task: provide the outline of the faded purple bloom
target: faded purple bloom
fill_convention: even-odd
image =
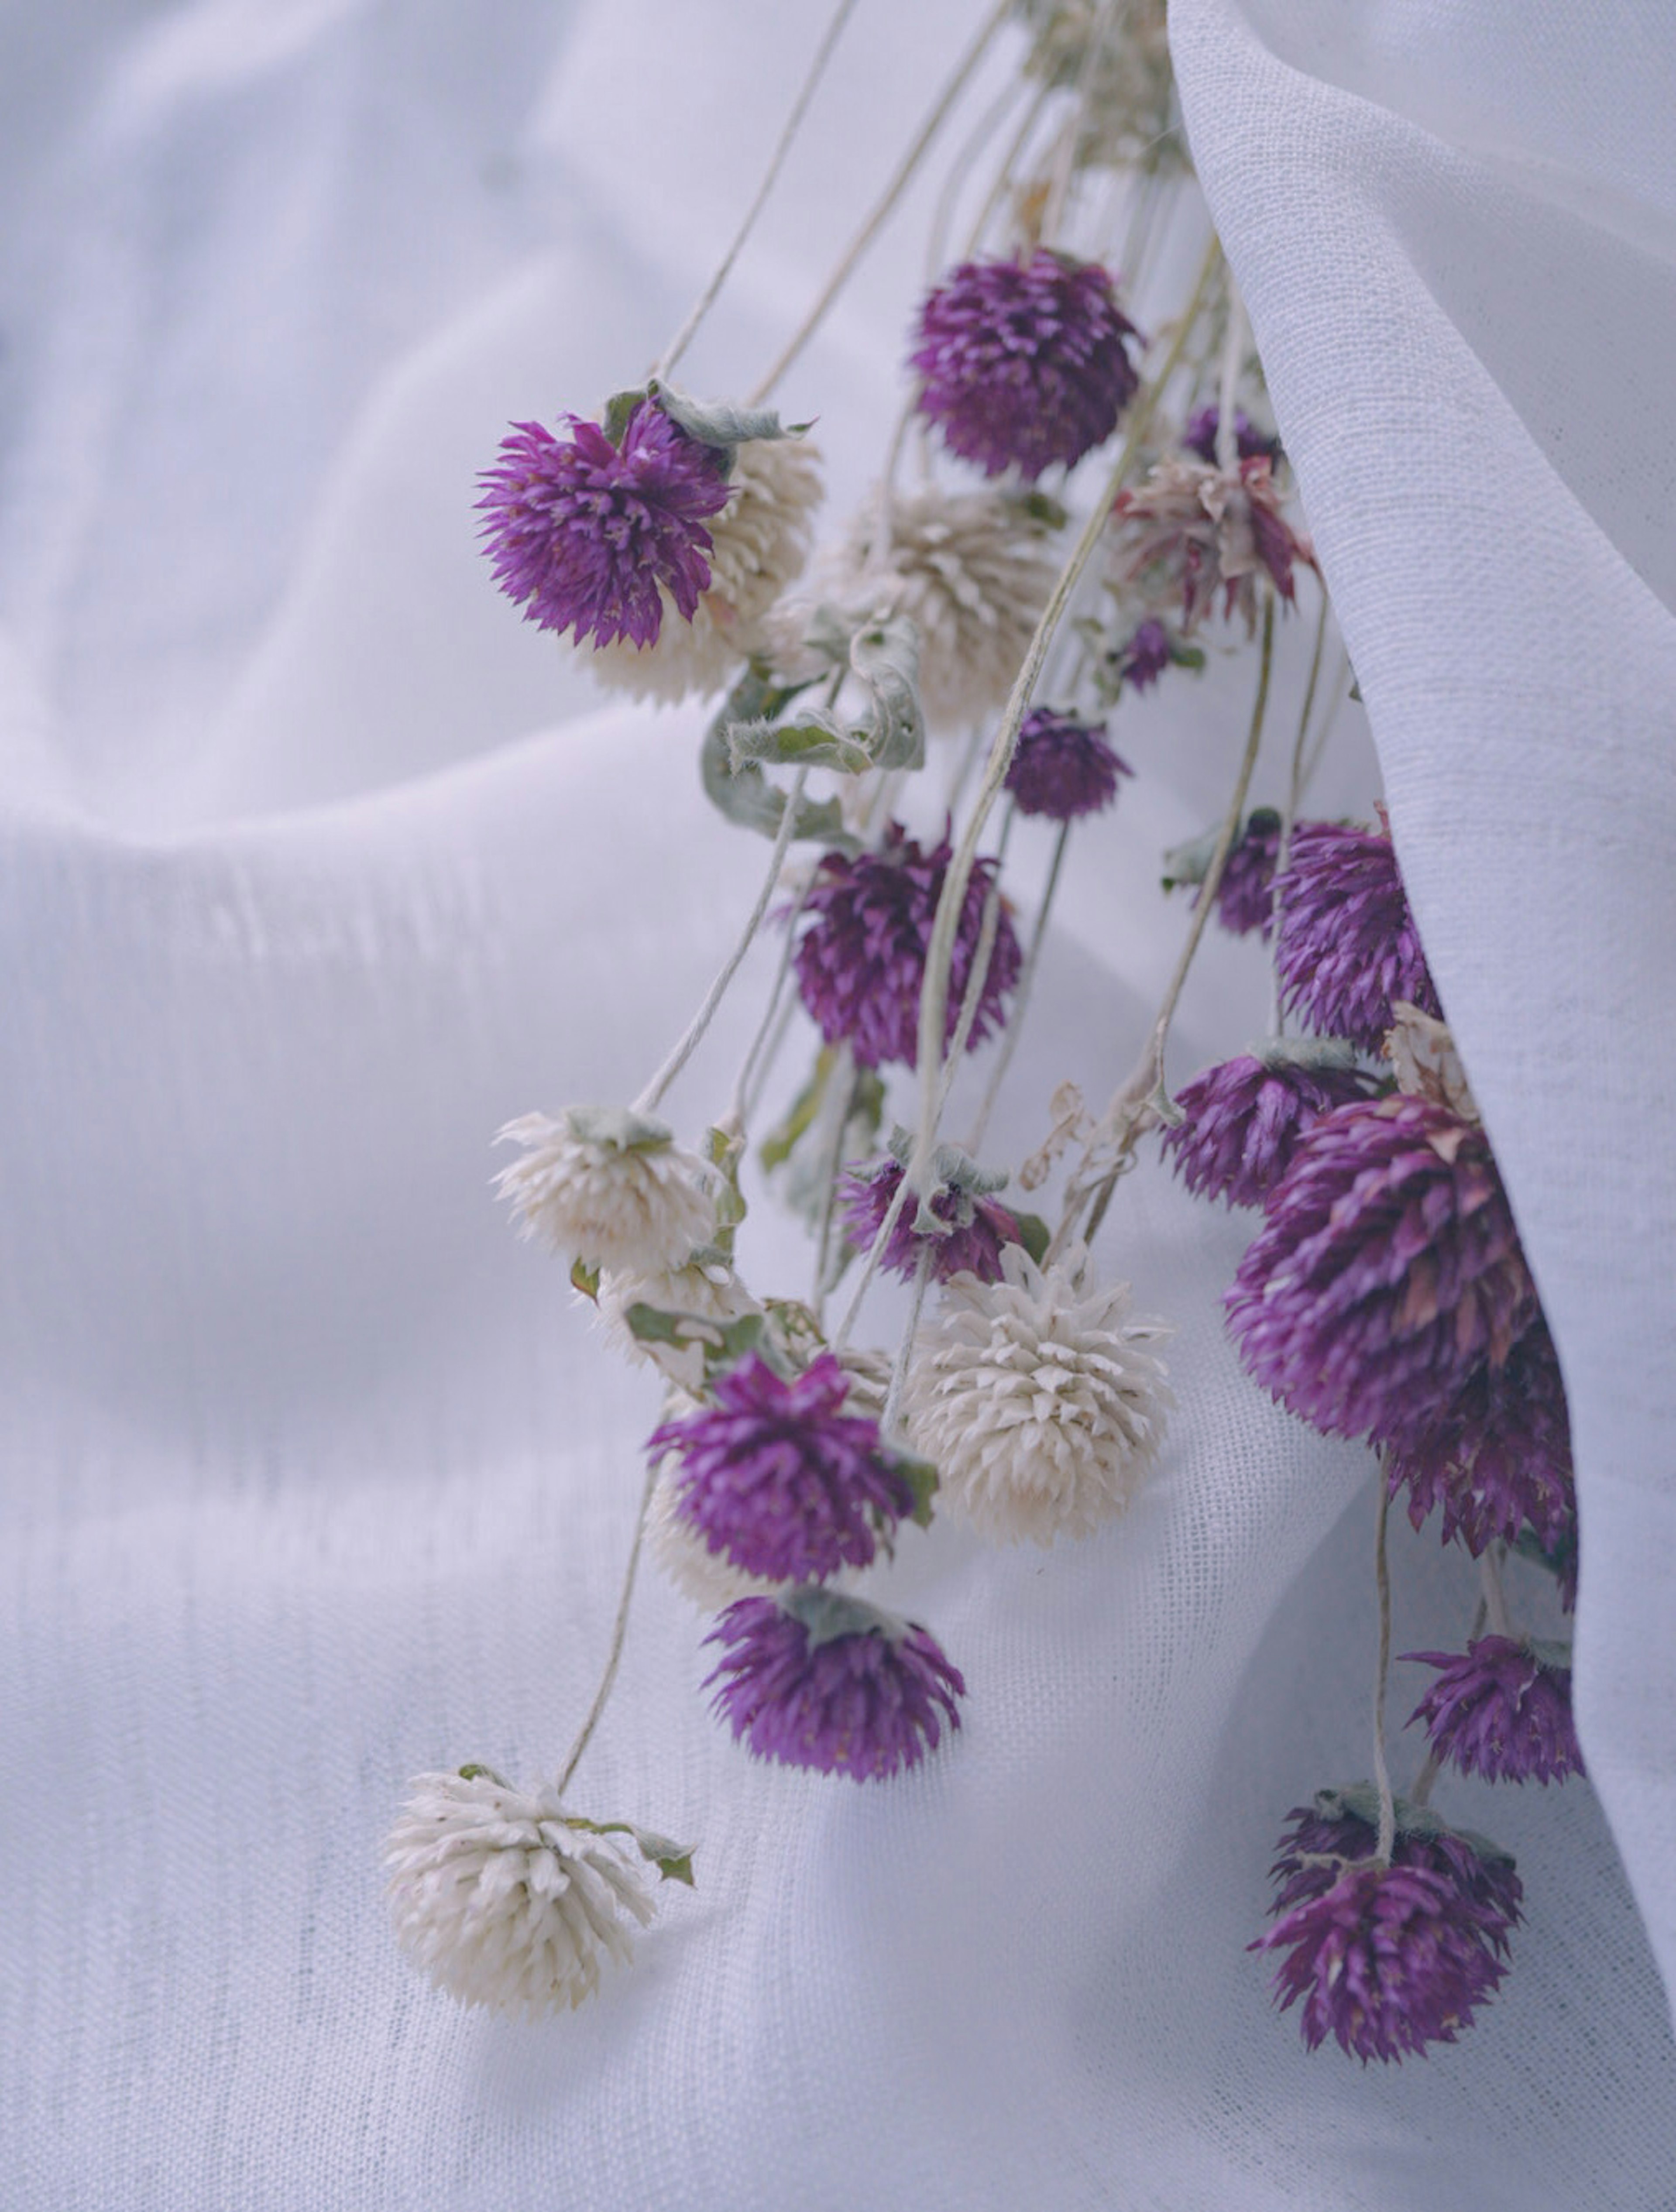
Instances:
[[[1151,688],[1175,658],[1169,635],[1162,622],[1150,617],[1139,625],[1125,647],[1112,656],[1119,678],[1140,692]]]
[[[1406,1000],[1436,1018],[1442,1011],[1408,904],[1391,840],[1381,833],[1325,821],[1296,824],[1280,890],[1281,911],[1278,966],[1289,1007],[1298,1010],[1319,1031],[1345,1036],[1369,1052],[1377,1052],[1393,1022],[1393,1001]]]
[[[1475,1557],[1492,1540],[1515,1541],[1527,1524],[1543,1552],[1552,1553],[1564,1547],[1575,1525],[1575,1492],[1568,1410],[1560,1370],[1545,1322],[1539,1316],[1500,1363],[1484,1360],[1443,1407],[1420,1408],[1420,1418],[1398,1421],[1385,1441],[1387,1476],[1393,1497],[1406,1484],[1410,1519],[1417,1530],[1434,1507],[1442,1504],[1443,1542],[1460,1538]]]
[[[1214,403],[1199,408],[1189,419],[1182,437],[1182,447],[1205,462],[1214,463],[1217,458],[1216,445],[1220,422],[1220,408]],[[1236,407],[1235,416],[1236,457],[1241,460],[1260,457],[1272,463],[1280,458],[1282,450],[1280,438],[1259,433],[1244,410]]]
[[[1424,1722],[1433,1753],[1466,1773],[1490,1780],[1558,1782],[1584,1769],[1572,1713],[1570,1667],[1523,1641],[1493,1634],[1470,1641],[1464,1655],[1419,1651],[1401,1656],[1442,1670],[1407,1723]]]
[[[1021,727],[1005,787],[1013,795],[1020,813],[1065,822],[1103,810],[1115,799],[1120,777],[1134,772],[1106,740],[1104,722],[1090,725],[1045,707],[1030,712]]]
[[[865,1781],[917,1765],[940,1740],[943,1722],[959,1727],[956,1699],[965,1693],[964,1680],[929,1632],[835,1591],[799,1589],[775,1599],[752,1596],[735,1602],[722,1613],[707,1641],[721,1644],[726,1653],[706,1682],[720,1682],[713,1705],[756,1756]]]
[[[940,1219],[954,1224],[946,1237],[919,1233],[913,1227],[915,1209],[911,1200],[901,1209],[879,1264],[906,1279],[914,1274],[921,1251],[928,1249],[930,1277],[939,1283],[959,1273],[971,1273],[987,1284],[1002,1278],[1001,1252],[1005,1245],[1019,1242],[1018,1225],[1011,1214],[991,1198],[948,1184],[933,1199],[931,1210]],[[871,1248],[905,1172],[894,1158],[886,1158],[847,1170],[841,1183],[839,1203],[851,1244],[863,1252]]]
[[[1449,1403],[1484,1362],[1499,1365],[1537,1314],[1535,1292],[1485,1132],[1424,1097],[1395,1094],[1333,1108],[1302,1134],[1290,1164],[1267,1199],[1265,1224],[1247,1251],[1224,1302],[1245,1366],[1278,1400],[1325,1433],[1386,1439]]]
[[[1272,935],[1274,877],[1280,839],[1281,818],[1273,809],[1254,809],[1229,854],[1217,892],[1217,916],[1223,927],[1236,936],[1260,931],[1265,942]],[[1197,907],[1199,893],[1196,890],[1192,904]]]
[[[629,415],[620,447],[613,447],[599,425],[570,416],[571,438],[562,441],[538,422],[519,423],[501,443],[498,465],[481,477],[483,540],[499,585],[539,625],[604,647],[623,637],[642,648],[657,641],[664,616],[664,592],[689,622],[712,577],[707,558],[714,543],[703,519],[720,512],[730,496],[720,451],[688,435],[653,401],[645,399]]]
[[[1230,1206],[1260,1206],[1285,1170],[1303,1134],[1324,1112],[1369,1096],[1370,1079],[1352,1066],[1313,1066],[1279,1054],[1272,1061],[1247,1054],[1203,1072],[1177,1092],[1175,1102],[1184,1118],[1163,1132],[1163,1148],[1191,1193],[1213,1200],[1224,1199]]]
[[[1272,1874],[1280,1885],[1272,1911],[1275,1923],[1248,1948],[1285,1952],[1272,1986],[1281,2010],[1303,1999],[1301,2029],[1311,2051],[1332,2035],[1348,2054],[1394,2063],[1434,2042],[1451,2042],[1500,1984],[1507,1960],[1509,1932],[1519,1923],[1522,1889],[1511,1861],[1424,1816],[1400,1817],[1389,1865],[1375,1860],[1376,1830],[1347,1808],[1339,1792],[1322,1791],[1312,1809],[1294,1808]]]
[[[1116,304],[1112,279],[1104,269],[1038,247],[1028,263],[1004,260],[961,264],[929,294],[920,313],[910,365],[921,377],[919,410],[939,426],[950,449],[994,477],[1013,465],[1032,481],[1054,461],[1071,466],[1108,437],[1139,385],[1138,374],[1126,347],[1139,334]]]
[[[746,1572],[778,1581],[819,1581],[844,1565],[865,1566],[875,1558],[877,1531],[890,1532],[914,1505],[913,1487],[881,1440],[877,1421],[843,1411],[851,1382],[831,1352],[823,1352],[795,1382],[786,1382],[755,1352],[717,1380],[714,1405],[659,1426],[648,1441],[648,1453],[675,1458],[676,1513],[710,1548]]]
[[[1249,633],[1255,626],[1260,574],[1290,603],[1295,597],[1294,568],[1298,562],[1313,562],[1313,549],[1285,521],[1267,459],[1244,459],[1230,472],[1175,454],[1156,464],[1142,485],[1120,490],[1112,507],[1120,586],[1141,583],[1157,604],[1180,594],[1182,633],[1188,636],[1214,609],[1220,592],[1225,618],[1239,612]]]
[[[928,853],[892,821],[880,850],[851,857],[834,851],[823,855],[804,905],[805,923],[795,955],[800,995],[828,1044],[849,1041],[859,1065],[871,1068],[890,1061],[917,1065],[919,1004],[932,923],[952,848],[948,837]],[[1005,900],[968,1045],[973,1050],[1005,1022],[1004,1000],[1017,981],[1022,957]],[[969,881],[953,958],[944,1042],[951,1040],[981,936],[984,909],[999,863],[981,860]]]

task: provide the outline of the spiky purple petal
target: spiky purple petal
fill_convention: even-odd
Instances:
[[[1466,1653],[1414,1652],[1401,1656],[1441,1670],[1411,1717],[1409,1725],[1424,1723],[1433,1753],[1466,1773],[1490,1780],[1535,1781],[1544,1784],[1584,1771],[1571,1708],[1570,1668],[1542,1656],[1526,1642],[1496,1634],[1469,1641]]]
[[[1048,708],[1037,708],[1026,716],[1004,787],[1012,794],[1020,813],[1065,822],[1103,810],[1115,799],[1120,778],[1134,772],[1106,740],[1104,723],[1090,725]]]
[[[1163,1133],[1163,1148],[1191,1193],[1236,1206],[1260,1206],[1286,1169],[1304,1132],[1326,1111],[1369,1095],[1369,1079],[1354,1067],[1313,1067],[1282,1056],[1270,1061],[1247,1054],[1202,1072],[1175,1095],[1182,1119]]]
[[[1388,836],[1325,821],[1296,824],[1280,890],[1281,916],[1277,964],[1289,1007],[1297,1010],[1320,1031],[1347,1038],[1365,1050],[1376,1053],[1393,1021],[1393,1001],[1406,1000],[1436,1018],[1442,1011],[1406,899],[1393,844]]]
[[[1220,422],[1220,408],[1214,402],[1199,408],[1188,419],[1182,438],[1182,446],[1207,464],[1217,460],[1216,445]],[[1280,438],[1259,432],[1243,409],[1236,408],[1235,419],[1236,458],[1241,460],[1260,457],[1273,462],[1280,458],[1282,450]]]
[[[1273,809],[1254,809],[1230,851],[1216,894],[1217,917],[1222,927],[1236,936],[1259,931],[1266,942],[1272,933],[1273,885],[1280,839],[1281,817]],[[1197,906],[1199,895],[1196,891],[1193,903]]]
[[[878,1264],[906,1279],[914,1276],[922,1251],[928,1251],[931,1279],[942,1283],[956,1273],[971,1273],[987,1284],[1001,1280],[1003,1247],[1021,1241],[1015,1217],[993,1200],[950,1185],[944,1188],[932,1200],[932,1212],[952,1226],[945,1237],[914,1231],[915,1207],[910,1200],[899,1212]],[[884,1221],[905,1170],[894,1158],[885,1158],[846,1170],[839,1188],[839,1204],[849,1243],[859,1250],[869,1250]]]

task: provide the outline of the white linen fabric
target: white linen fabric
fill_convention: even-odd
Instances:
[[[0,957],[8,1005],[0,1293],[8,1601],[2,2199],[33,2212],[554,2212],[554,2207],[1119,2208],[1119,2212],[1656,2212],[1676,2171],[1672,2043],[1649,1933],[1673,1974],[1669,446],[1658,402],[1675,315],[1667,92],[1676,67],[1664,12],[1180,0],[1174,27],[1195,151],[1247,295],[1373,723],[1406,871],[1552,1316],[1572,1393],[1587,1540],[1579,1621],[1585,1745],[1600,1793],[1446,1787],[1445,1808],[1516,1850],[1528,1922],[1502,1996],[1456,2047],[1396,2070],[1309,2056],[1248,1954],[1268,1899],[1264,1867],[1286,1808],[1366,1769],[1372,1488],[1365,1455],[1310,1437],[1245,1380],[1217,1301],[1246,1225],[1188,1202],[1149,1165],[1114,1206],[1102,1262],[1168,1318],[1179,1411],[1159,1475],[1132,1516],[1088,1544],[996,1554],[942,1528],[903,1543],[884,1601],[935,1627],[971,1689],[960,1737],[887,1789],[808,1778],[749,1763],[705,1715],[700,1622],[654,1578],[639,1595],[616,1703],[574,1792],[696,1844],[697,1890],[671,1893],[635,1964],[576,2015],[531,2026],[467,2014],[395,1952],[375,1855],[410,1773],[479,1758],[531,1780],[556,1767],[602,1658],[657,1397],[589,1332],[560,1270],[509,1236],[485,1186],[501,1120],[574,1098],[622,1097],[676,1033],[732,937],[767,849],[707,811],[695,785],[696,715],[603,705],[562,648],[519,626],[473,549],[472,483],[503,422],[594,404],[641,372],[675,325],[753,180],[823,15],[762,0],[159,0],[0,9]],[[1140,773],[1104,842],[1090,837],[1066,903],[996,1152],[1017,1159],[1061,1076],[1099,1095],[1127,1063],[1175,949],[1180,915],[1159,904],[1151,861],[1217,805],[1241,732],[1249,668],[1125,709],[1120,742]],[[760,236],[689,365],[694,385],[737,389],[785,335],[975,12],[863,0]],[[837,513],[863,482],[896,402],[929,187],[906,210],[787,387],[831,464]],[[1183,1009],[1178,1076],[1242,1042],[1262,1004],[1253,948],[1217,945]],[[1473,1577],[1429,1537],[1398,1545],[1400,1649],[1458,1638]],[[695,1125],[731,1076],[773,948],[763,947],[672,1103]],[[753,1275],[800,1285],[800,1240],[760,1192],[747,1247]],[[1366,737],[1346,714],[1322,810],[1366,805]],[[1287,627],[1277,726],[1296,701],[1307,636]]]

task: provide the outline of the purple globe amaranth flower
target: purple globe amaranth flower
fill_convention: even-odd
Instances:
[[[1339,1106],[1321,1115],[1300,1137],[1289,1165],[1267,1197],[1264,1225],[1244,1255],[1225,1303],[1244,1364],[1273,1396],[1325,1433],[1384,1439],[1450,1402],[1483,1362],[1501,1364],[1537,1312],[1535,1292],[1485,1132],[1424,1097],[1394,1094]]]
[[[1375,1858],[1376,1828],[1351,1808],[1374,1794],[1360,1784],[1354,1790],[1319,1792],[1313,1808],[1293,1808],[1272,1875],[1280,1885],[1271,1911],[1275,1923],[1248,1948],[1284,1953],[1272,1986],[1281,2010],[1302,2000],[1301,2030],[1311,2051],[1332,2036],[1349,2055],[1389,2063],[1453,2040],[1498,1987],[1505,1969],[1509,1930],[1519,1923],[1522,1889],[1511,1861],[1482,1839],[1451,1832],[1433,1816],[1399,1804],[1399,1823],[1388,1864]]]
[[[1527,1525],[1543,1553],[1561,1549],[1575,1528],[1576,1500],[1568,1409],[1559,1366],[1545,1322],[1539,1314],[1502,1361],[1483,1360],[1442,1407],[1421,1407],[1413,1416],[1394,1419],[1382,1438],[1390,1494],[1406,1486],[1410,1520],[1418,1530],[1434,1507],[1442,1506],[1442,1540],[1460,1539],[1475,1557],[1494,1540],[1514,1542]]]
[[[1112,279],[1103,268],[1038,247],[1028,263],[1005,259],[961,264],[929,294],[920,312],[910,365],[921,379],[918,410],[939,427],[950,450],[994,476],[1014,465],[1031,481],[1055,461],[1071,466],[1108,437],[1139,385],[1138,373],[1126,349],[1139,333],[1117,306]]]
[[[1274,897],[1273,886],[1281,834],[1281,817],[1273,809],[1262,808],[1253,811],[1229,854],[1216,894],[1217,918],[1224,928],[1236,936],[1259,932],[1266,942],[1272,934]],[[1197,907],[1199,893],[1196,890],[1193,902]]]
[[[596,423],[570,416],[571,437],[562,441],[538,422],[519,423],[501,443],[498,465],[482,476],[484,550],[492,559],[496,583],[539,625],[604,647],[624,638],[642,649],[656,642],[663,622],[665,591],[689,622],[712,577],[707,556],[714,543],[703,520],[722,510],[730,497],[723,452],[689,435],[649,398],[634,407],[617,447]]]
[[[1287,1168],[1303,1135],[1321,1115],[1339,1106],[1368,1097],[1371,1079],[1352,1066],[1313,1065],[1286,1054],[1266,1058],[1248,1054],[1202,1072],[1175,1095],[1182,1119],[1164,1131],[1162,1147],[1191,1193],[1236,1206],[1260,1206]]]
[[[1104,723],[1090,725],[1048,708],[1037,708],[1026,716],[1004,785],[1023,815],[1048,817],[1062,823],[1103,810],[1115,799],[1120,778],[1134,772],[1106,740]]]
[[[1491,1781],[1561,1781],[1584,1770],[1572,1712],[1569,1655],[1509,1637],[1492,1635],[1469,1641],[1465,1655],[1418,1651],[1401,1656],[1440,1669],[1439,1676],[1423,1698],[1407,1724],[1424,1723],[1433,1753],[1465,1772]]]
[[[1140,623],[1125,646],[1111,656],[1119,678],[1141,692],[1151,687],[1176,658],[1168,631],[1163,623],[1151,617]]]
[[[890,1531],[915,1505],[914,1488],[894,1456],[882,1445],[877,1421],[843,1411],[851,1382],[831,1352],[823,1352],[797,1381],[786,1383],[755,1352],[717,1379],[714,1406],[665,1424],[648,1439],[648,1453],[674,1459],[677,1516],[703,1539],[709,1549],[748,1573],[778,1581],[817,1582],[845,1565],[865,1566],[875,1558],[877,1530]]]
[[[1216,444],[1220,424],[1220,408],[1214,403],[1199,408],[1188,419],[1181,441],[1184,448],[1208,464],[1217,459]],[[1282,456],[1280,438],[1259,432],[1244,410],[1236,407],[1235,416],[1236,459],[1242,460],[1260,457],[1272,463]]]
[[[802,1001],[829,1044],[848,1041],[859,1065],[871,1068],[890,1061],[917,1065],[920,1000],[932,929],[952,847],[948,838],[927,853],[896,822],[890,823],[881,850],[850,856],[830,851],[821,860],[803,908],[805,923],[794,959]],[[1017,983],[1022,962],[1018,943],[1004,900],[968,1046],[974,1050],[1005,1021],[1005,999]],[[985,907],[999,863],[980,860],[968,884],[951,968],[944,1042],[952,1039],[981,933]]]
[[[950,1183],[932,1201],[932,1212],[952,1226],[946,1237],[917,1231],[914,1226],[914,1208],[911,1201],[902,1206],[878,1264],[906,1279],[914,1275],[922,1252],[928,1252],[930,1277],[939,1283],[959,1273],[971,1273],[986,1284],[1001,1280],[1003,1247],[1021,1242],[1018,1224],[1011,1214],[989,1197]],[[886,1158],[847,1170],[841,1183],[839,1202],[849,1243],[860,1251],[869,1250],[884,1221],[905,1171],[896,1159]]]
[[[713,1706],[756,1755],[859,1781],[886,1777],[918,1764],[939,1741],[943,1724],[960,1726],[956,1698],[965,1694],[965,1680],[927,1631],[834,1590],[806,1588],[736,1601],[722,1613],[707,1641],[722,1644],[726,1654],[706,1683],[720,1682]]]
[[[1277,966],[1289,1007],[1297,1010],[1319,1030],[1346,1037],[1366,1051],[1377,1052],[1393,1022],[1393,1002],[1406,1000],[1435,1018],[1442,1010],[1406,899],[1393,844],[1383,833],[1324,821],[1297,823],[1290,845],[1287,869],[1279,884],[1280,921]]]

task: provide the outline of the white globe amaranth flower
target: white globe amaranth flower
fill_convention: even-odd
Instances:
[[[778,1585],[737,1568],[723,1553],[711,1551],[704,1539],[677,1511],[678,1486],[666,1472],[653,1485],[647,1504],[644,1542],[656,1566],[677,1590],[702,1612],[716,1613],[744,1596],[772,1595]],[[684,1407],[672,1404],[665,1408],[665,1419],[698,1409],[697,1400],[688,1399]]]
[[[732,1268],[694,1261],[683,1267],[648,1272],[609,1269],[602,1272],[597,1294],[598,1310],[614,1342],[628,1358],[656,1366],[669,1380],[690,1390],[701,1386],[706,1369],[705,1347],[698,1342],[683,1346],[635,1337],[627,1316],[639,1304],[665,1313],[688,1315],[725,1326],[762,1310]]]
[[[1004,705],[1055,580],[1055,568],[1042,550],[1044,526],[1027,500],[993,489],[955,494],[928,487],[893,495],[888,542],[881,539],[882,509],[877,491],[859,509],[842,543],[820,567],[818,598],[856,620],[904,616],[914,621],[920,635],[920,687],[926,721],[932,729],[962,730]],[[775,615],[771,647],[789,676],[805,673],[801,635],[811,610],[787,605]]]
[[[647,1924],[655,1912],[647,1878],[632,1845],[570,1825],[551,1786],[525,1793],[480,1771],[420,1775],[384,1847],[387,1893],[399,1942],[434,1983],[468,2003],[532,2014],[579,2004],[598,1986],[602,1955],[621,1965],[629,1961],[631,1923]]]
[[[709,521],[711,580],[690,623],[683,618],[663,586],[664,617],[655,643],[643,649],[623,639],[591,653],[588,665],[603,683],[635,696],[670,702],[725,690],[742,662],[764,643],[763,617],[806,565],[811,546],[813,518],[823,493],[819,452],[798,437],[750,440],[736,447],[728,506]]]
[[[622,1109],[572,1107],[557,1119],[535,1112],[508,1123],[498,1133],[497,1141],[518,1143],[524,1153],[495,1177],[496,1190],[513,1205],[523,1235],[538,1238],[560,1255],[601,1267],[649,1274],[684,1267],[692,1252],[714,1234],[714,1206],[707,1191],[709,1172],[700,1158],[677,1146],[667,1127]]]
[[[1060,1536],[1082,1537],[1130,1505],[1160,1449],[1172,1397],[1156,1346],[1172,1334],[1163,1323],[1135,1317],[1128,1285],[1100,1288],[1082,1277],[1079,1251],[1043,1270],[1016,1244],[1004,1249],[1002,1280],[987,1285],[971,1273],[956,1274],[944,1286],[942,1309],[918,1335],[902,1409],[912,1448],[938,1467],[938,1508],[963,1515],[991,1541],[1051,1544]]]
[[[1027,76],[1075,95],[1078,104],[1075,166],[1178,169],[1186,163],[1186,147],[1176,119],[1164,0],[1129,0],[1113,20],[1096,0],[1019,0],[1018,13],[1035,40],[1023,67]],[[1090,60],[1090,47],[1097,35],[1100,42]]]

